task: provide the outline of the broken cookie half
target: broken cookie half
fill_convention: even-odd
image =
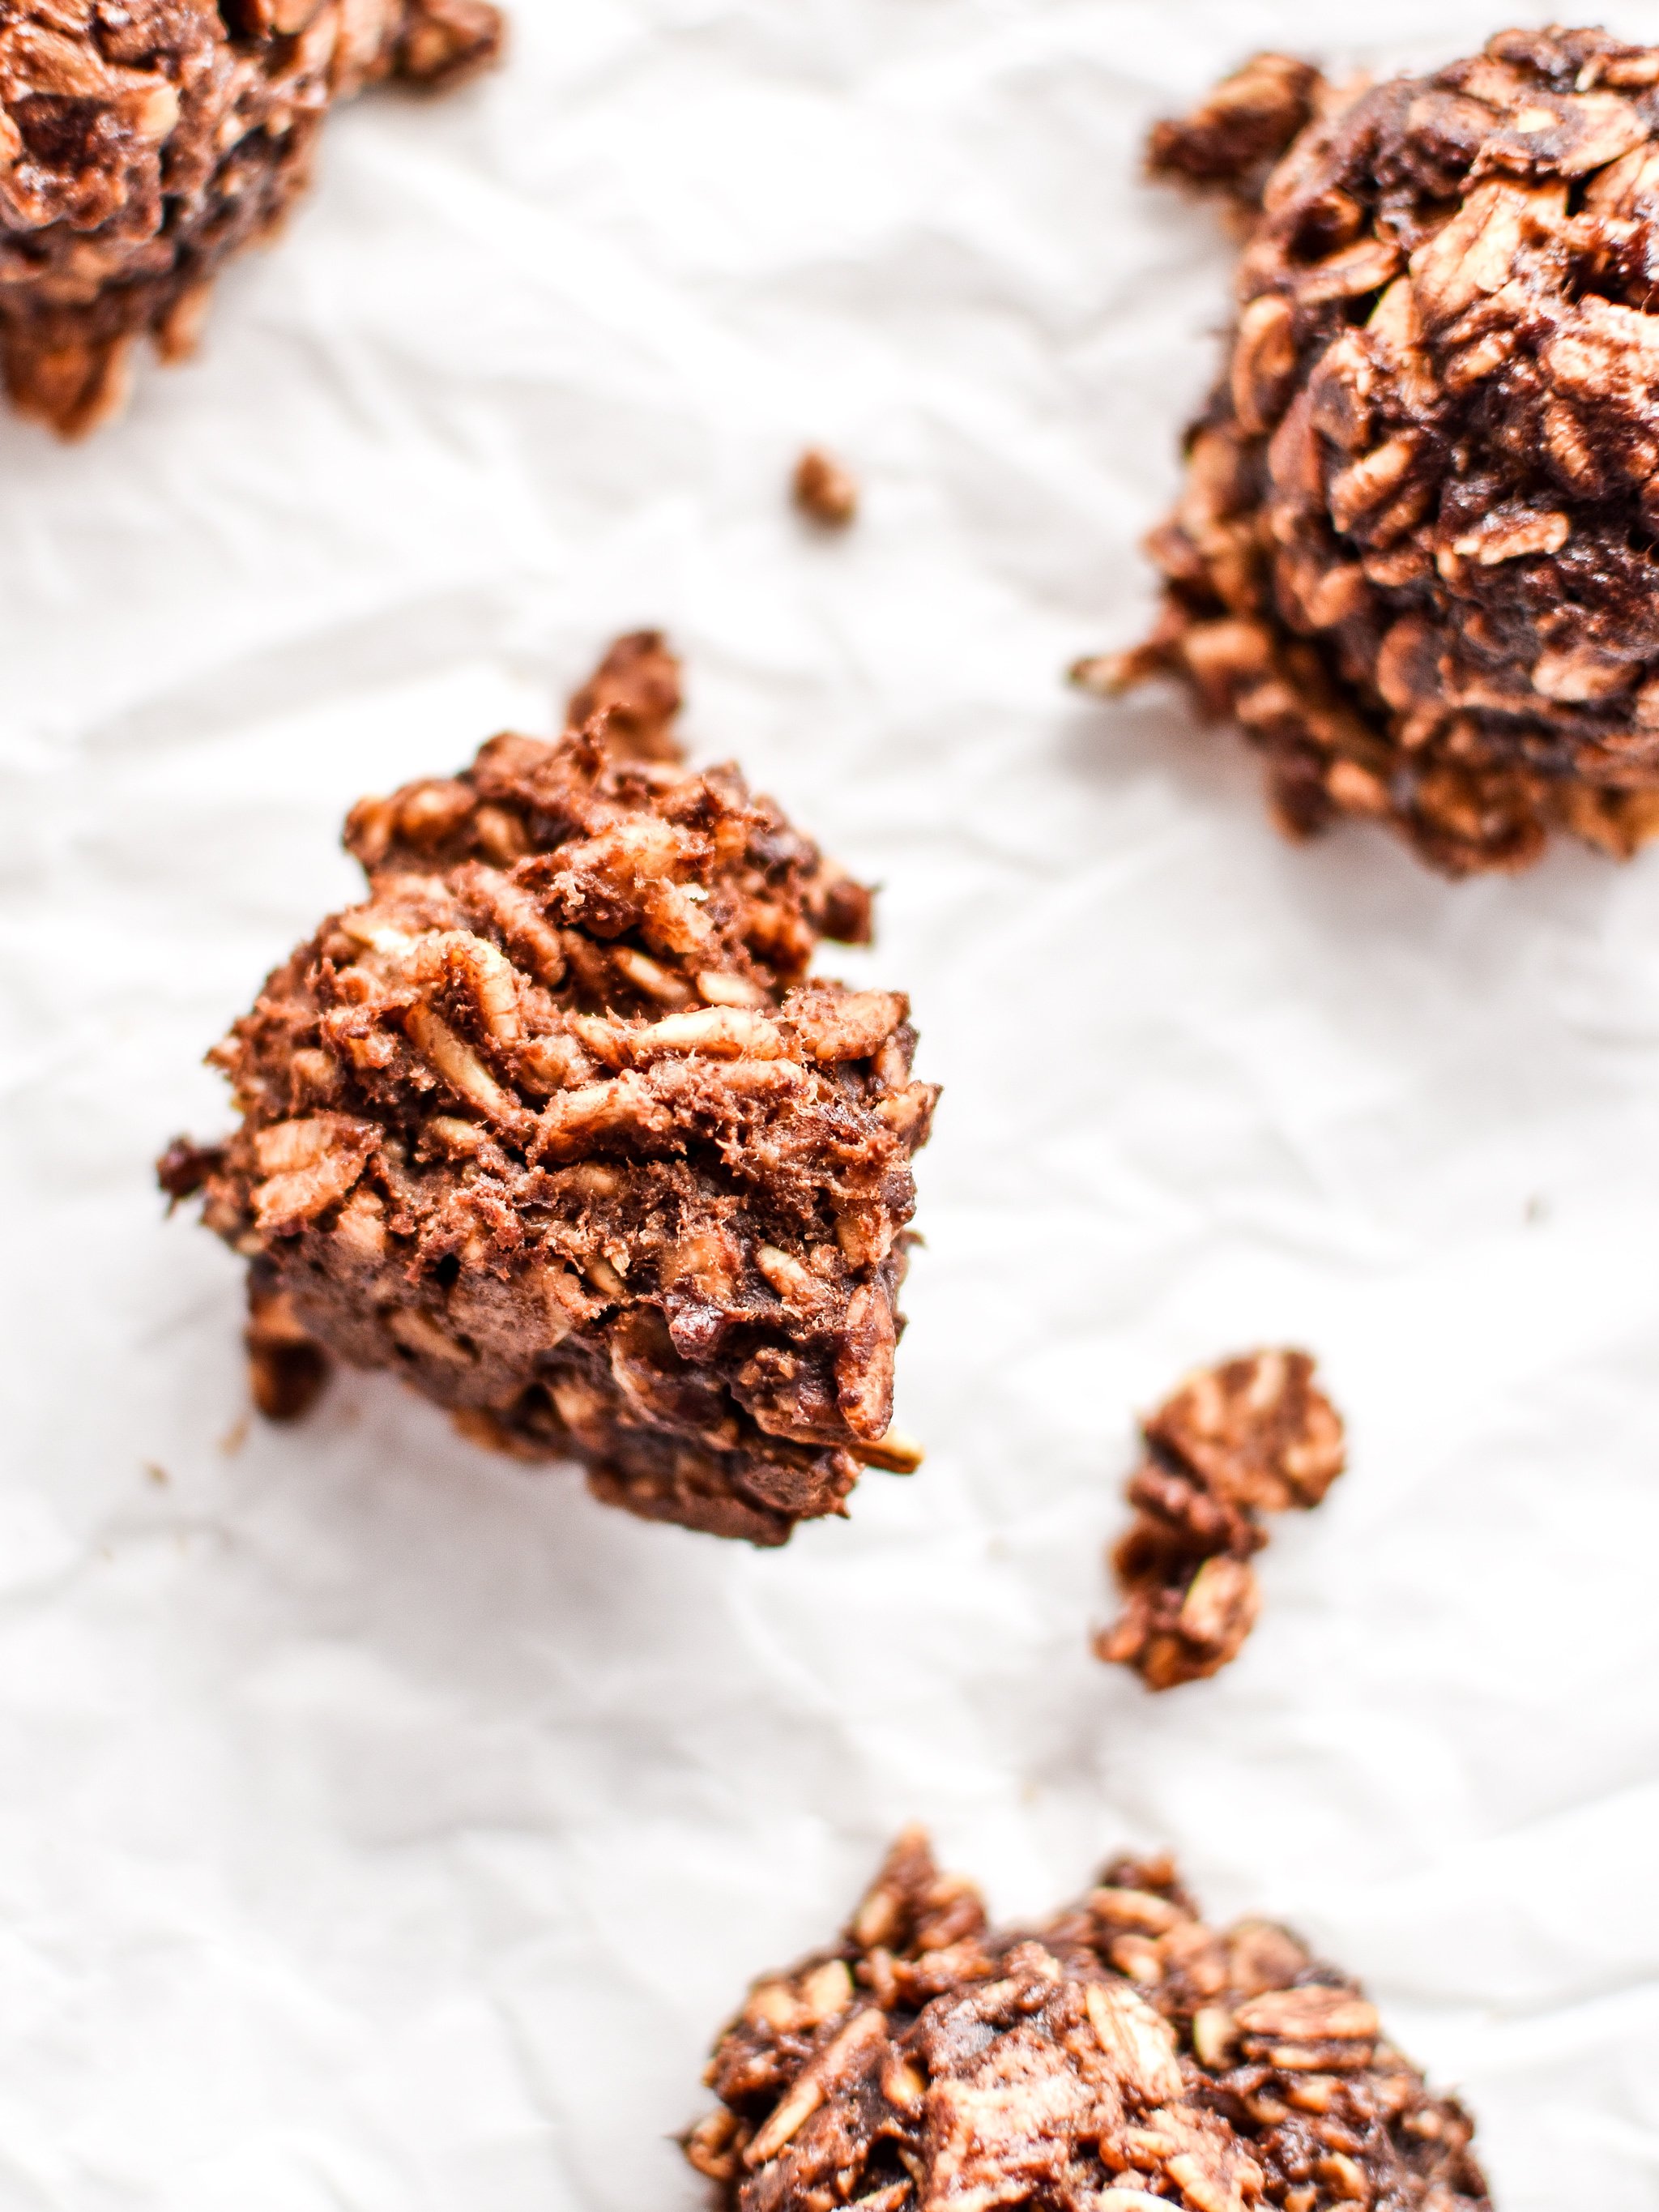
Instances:
[[[687,2154],[726,2212],[947,2212],[1020,2205],[1036,2212],[1491,2212],[1468,2117],[1453,2099],[1437,2096],[1384,2035],[1376,2010],[1356,1984],[1277,1925],[1249,1919],[1222,1929],[1206,1924],[1167,1862],[1117,1861],[1077,1905],[1036,1931],[994,1930],[974,1886],[937,1872],[924,1834],[902,1835],[840,1941],[787,1972],[763,1978],[718,2042],[707,2078],[720,2103],[684,2140]]]
[[[309,181],[320,128],[332,104],[388,78],[425,88],[447,88],[495,59],[502,41],[502,16],[487,0],[0,0],[0,370],[15,407],[69,437],[83,434],[120,411],[135,343],[148,336],[169,361],[193,349],[214,279],[229,257],[273,232]]]
[[[908,1472],[921,1454],[890,1430],[898,1300],[915,1195],[910,1158],[927,1136],[936,1092],[910,1078],[915,1037],[903,994],[809,978],[819,939],[866,941],[871,900],[729,766],[696,773],[669,758],[678,670],[658,637],[623,640],[577,701],[589,717],[556,741],[497,736],[461,775],[422,781],[352,810],[345,840],[368,875],[368,894],[296,951],[211,1057],[230,1079],[241,1126],[222,1146],[173,1146],[160,1171],[173,1196],[202,1192],[205,1221],[248,1259],[255,1398],[270,1413],[300,1412],[320,1381],[319,1353],[399,1373],[477,1439],[529,1458],[577,1458],[599,1497],[644,1516],[771,1545],[802,1520],[839,1512],[864,1466]]]
[[[1165,584],[1163,616],[1145,646],[1079,663],[1076,681],[1106,694],[1164,672],[1185,684],[1206,714],[1234,721],[1265,757],[1273,815],[1298,839],[1346,815],[1388,824],[1434,867],[1452,875],[1529,865],[1559,830],[1626,857],[1659,829],[1659,48],[1560,27],[1502,32],[1479,54],[1425,76],[1338,85],[1284,56],[1261,55],[1152,143],[1154,173],[1225,196],[1243,233],[1236,319],[1221,379],[1188,439],[1180,505],[1150,542]]]

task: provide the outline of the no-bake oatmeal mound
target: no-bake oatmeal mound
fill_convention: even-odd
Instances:
[[[135,341],[148,335],[169,360],[188,354],[198,336],[213,279],[228,257],[272,231],[309,179],[319,129],[331,105],[386,77],[426,88],[446,88],[495,58],[501,40],[501,15],[483,0],[226,0],[217,9],[200,0],[0,0],[0,369],[15,406],[68,436],[84,433],[120,410]]]
[[[678,671],[657,637],[623,639],[572,705],[585,718],[557,740],[496,736],[462,775],[425,780],[353,809],[345,840],[368,875],[368,894],[296,951],[211,1057],[230,1079],[241,1126],[222,1147],[173,1146],[160,1171],[174,1198],[201,1189],[206,1222],[248,1259],[255,1396],[276,1416],[304,1409],[330,1353],[360,1367],[394,1369],[479,1440],[531,1458],[575,1457],[599,1496],[639,1514],[767,1545],[785,1541],[797,1521],[837,1512],[866,1465],[908,1472],[920,1454],[890,1431],[896,1310],[914,1200],[911,1157],[926,1138],[936,1093],[909,1075],[915,1038],[903,995],[809,977],[819,939],[867,940],[871,899],[727,766],[696,773],[672,757]]]
[[[744,2009],[719,2039],[707,2079],[721,2102],[686,2138],[687,2153],[727,2212],[980,2212],[1017,2204],[1037,2212],[1491,2212],[1468,2117],[1392,2046],[1363,1990],[1279,1927],[1255,1919],[1218,1929],[1205,1923],[1167,1861],[1117,1861],[1078,1905],[1038,1931],[994,1930],[972,1884],[939,1873],[921,1832],[902,1836],[839,1943],[752,1987]]]
[[[1209,714],[1235,720],[1266,757],[1273,815],[1298,838],[1346,814],[1385,821],[1447,874],[1528,865],[1558,828],[1625,857],[1659,828],[1659,48],[1559,28],[1501,33],[1480,54],[1425,77],[1336,85],[1285,56],[1260,56],[1183,122],[1161,125],[1151,144],[1154,173],[1225,195],[1243,232],[1236,319],[1223,376],[1190,439],[1182,503],[1152,542],[1167,586],[1162,621],[1144,647],[1079,664],[1079,681],[1109,691],[1163,671],[1183,679]]]

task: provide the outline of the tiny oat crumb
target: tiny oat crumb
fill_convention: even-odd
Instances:
[[[816,523],[830,528],[845,528],[855,520],[859,506],[859,486],[848,469],[817,447],[805,452],[797,465],[793,479],[793,496],[799,510]]]

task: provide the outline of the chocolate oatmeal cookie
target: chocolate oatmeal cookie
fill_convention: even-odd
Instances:
[[[1261,1593],[1250,1559],[1268,1542],[1264,1515],[1318,1505],[1346,1464],[1344,1426],[1333,1405],[1314,1382],[1315,1362],[1300,1350],[1270,1350],[1236,1358],[1193,1375],[1142,1427],[1147,1458],[1126,1487],[1136,1516],[1112,1557],[1126,1602],[1120,1619],[1095,1640],[1099,1658],[1133,1666],[1154,1691],[1212,1675],[1237,1656],[1257,1620]]]
[[[1624,857],[1659,830],[1659,52],[1591,29],[1501,33],[1480,54],[1425,77],[1336,87],[1285,57],[1259,57],[1183,123],[1159,126],[1151,149],[1157,173],[1224,193],[1244,216],[1236,319],[1223,378],[1190,437],[1182,503],[1151,543],[1167,585],[1162,621],[1141,648],[1079,664],[1078,681],[1111,692],[1160,671],[1182,678],[1207,713],[1235,720],[1265,756],[1274,817],[1298,838],[1346,814],[1386,822],[1444,873],[1526,866],[1559,828]]]
[[[1237,2212],[1266,2203],[1285,2212],[1491,2212],[1468,2117],[1454,2100],[1437,2096],[1383,2035],[1376,2011],[1358,1986],[1278,1926],[1250,1920],[1221,1930],[1206,1925],[1167,1862],[1116,1862],[1078,1905],[1037,1931],[993,1930],[973,1885],[937,1872],[924,1835],[902,1836],[839,1942],[752,1988],[744,2009],[720,2039],[706,2079],[721,2102],[686,2138],[685,2150],[727,2212],[828,2212],[844,2205],[907,2212],[1018,2205],[1044,2212]]]
[[[597,1494],[639,1514],[763,1544],[782,1543],[798,1521],[837,1512],[866,1465],[908,1472],[920,1454],[890,1431],[897,1306],[914,1198],[910,1158],[926,1138],[936,1093],[909,1076],[915,1038],[903,995],[808,977],[820,938],[866,941],[871,900],[729,766],[695,774],[667,760],[678,672],[658,638],[624,640],[583,694],[592,717],[555,742],[509,734],[492,738],[460,776],[422,781],[352,811],[345,840],[368,876],[368,895],[296,951],[212,1058],[231,1079],[241,1126],[222,1147],[173,1146],[160,1170],[172,1195],[204,1193],[205,1221],[250,1261],[250,1345],[258,1403],[276,1416],[301,1412],[321,1382],[321,1354],[394,1371],[453,1413],[467,1435],[525,1456],[580,1459]]]
[[[494,58],[501,40],[501,15],[483,0],[0,0],[0,369],[15,406],[66,436],[84,433],[120,410],[135,341],[148,335],[167,360],[189,353],[200,330],[213,280],[227,258],[272,231],[308,181],[320,127],[330,106],[386,77],[426,88],[447,87]]]

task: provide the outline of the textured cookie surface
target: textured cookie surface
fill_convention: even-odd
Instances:
[[[1117,1862],[1079,1905],[1038,1931],[993,1930],[974,1887],[937,1872],[924,1838],[916,1831],[902,1837],[839,1944],[753,1986],[742,2012],[719,2039],[707,2079],[721,2102],[686,2138],[687,2154],[731,2212],[824,2212],[851,2204],[899,2212],[976,2212],[1018,2204],[1037,2212],[1243,2212],[1267,2204],[1288,2212],[1490,2212],[1468,2117],[1453,2100],[1436,2097],[1383,2034],[1376,2010],[1357,1986],[1279,1927],[1255,1920],[1218,1929],[1205,1924],[1167,1863]]]
[[[643,1515],[774,1544],[801,1519],[837,1511],[865,1464],[908,1470],[918,1455],[890,1434],[897,1298],[915,1194],[909,1159],[926,1135],[935,1094],[909,1078],[914,1038],[902,995],[807,978],[819,937],[866,938],[870,900],[729,767],[696,775],[663,757],[678,692],[672,662],[650,638],[623,641],[582,695],[594,718],[556,742],[498,736],[462,776],[421,781],[354,810],[346,838],[369,878],[366,901],[333,917],[277,971],[215,1057],[231,1080],[242,1124],[222,1148],[173,1147],[161,1170],[172,1192],[204,1191],[206,1220],[251,1260],[252,1347],[270,1412],[299,1411],[315,1381],[315,1346],[361,1366],[392,1368],[483,1440],[526,1455],[580,1458],[600,1496]]]
[[[148,334],[167,358],[188,353],[201,326],[211,280],[228,257],[273,228],[308,180],[319,130],[331,104],[389,76],[428,88],[448,84],[492,60],[501,41],[501,16],[483,0],[227,0],[222,9],[198,0],[0,0],[0,362],[12,403],[66,435],[86,432],[120,408],[134,341]]]
[[[1230,195],[1243,228],[1237,319],[1224,376],[1190,441],[1182,503],[1152,544],[1168,585],[1164,618],[1145,648],[1079,665],[1080,682],[1109,691],[1162,670],[1182,678],[1208,713],[1236,720],[1266,756],[1274,815],[1290,834],[1304,836],[1345,813],[1389,823],[1432,865],[1451,874],[1529,864],[1558,828],[1625,856],[1659,826],[1659,52],[1592,30],[1504,32],[1480,54],[1425,78],[1336,88],[1285,57],[1261,56],[1183,123],[1159,126],[1151,152],[1159,173]]]

